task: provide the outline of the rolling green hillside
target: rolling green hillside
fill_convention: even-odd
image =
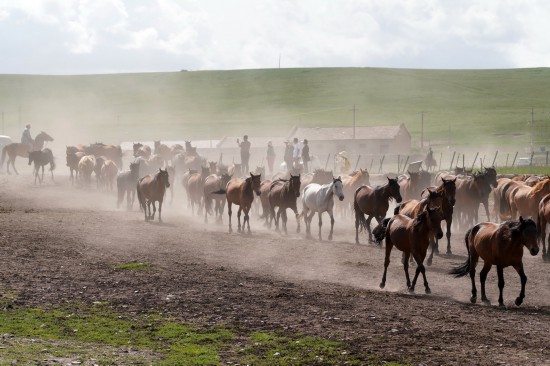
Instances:
[[[356,106],[356,125],[382,125],[404,123],[412,134],[414,142],[418,143],[421,137],[421,112],[424,111],[424,140],[437,145],[476,145],[480,144],[524,146],[533,140],[534,145],[547,145],[550,132],[550,69],[472,70],[425,70],[362,68],[319,68],[314,69],[278,69],[68,76],[0,75],[0,109],[3,113],[3,133],[18,137],[25,123],[31,122],[35,131],[42,129],[67,140],[74,139],[84,142],[99,140],[114,142],[125,140],[178,139],[203,139],[248,133],[252,135],[285,135],[293,125],[312,126],[351,125],[353,120],[352,105]]]

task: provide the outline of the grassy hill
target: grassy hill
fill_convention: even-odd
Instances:
[[[550,69],[472,70],[422,70],[367,68],[319,68],[315,69],[279,69],[67,76],[0,75],[0,109],[3,113],[2,132],[18,137],[25,123],[32,122],[34,131],[42,129],[68,143],[75,142],[168,139],[196,139],[219,138],[225,135],[285,135],[293,125],[310,126],[352,125],[353,117],[352,106],[356,106],[356,125],[383,125],[405,123],[417,143],[421,137],[421,112],[424,111],[424,140],[434,144],[445,145],[527,145],[533,140],[534,146],[548,144],[550,133]]]

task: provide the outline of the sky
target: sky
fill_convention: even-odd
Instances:
[[[390,0],[138,0],[0,0],[0,74],[36,74],[59,75],[143,72],[164,72],[186,70],[211,70],[314,67],[374,67],[440,69],[489,69],[539,67],[550,67],[550,2],[546,0],[487,0],[483,1],[429,0],[400,1]]]

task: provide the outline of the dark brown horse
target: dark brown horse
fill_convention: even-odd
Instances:
[[[446,255],[452,255],[451,247],[451,243],[450,239],[454,208],[456,201],[456,178],[448,180],[444,178],[441,178],[441,184],[437,187],[429,187],[421,193],[422,198],[430,190],[434,190],[443,194],[443,198],[441,206],[441,212],[446,224],[447,250]],[[436,238],[432,246],[432,250],[427,260],[427,265],[431,265],[432,263],[434,253],[439,253],[438,245],[440,241]]]
[[[458,277],[470,275],[472,286],[472,294],[470,301],[475,304],[477,297],[477,291],[475,283],[475,270],[480,257],[485,261],[480,275],[482,302],[490,303],[485,291],[485,284],[488,273],[493,265],[497,266],[499,297],[498,301],[500,306],[504,306],[503,295],[504,281],[503,268],[513,266],[520,276],[521,284],[521,292],[514,302],[517,306],[521,305],[525,296],[525,285],[527,281],[522,262],[524,245],[533,257],[537,255],[539,250],[537,239],[537,228],[535,222],[530,219],[524,219],[520,216],[518,221],[509,221],[499,224],[488,222],[479,223],[466,232],[465,242],[468,253],[468,259],[460,266],[453,269],[450,273]]]
[[[418,199],[423,189],[427,188],[431,183],[431,174],[425,171],[411,172],[407,171],[408,175],[402,175],[398,177],[398,181],[400,186],[400,191],[404,200],[414,199]]]
[[[272,182],[268,195],[268,201],[269,199],[271,221],[275,220],[276,230],[279,230],[279,221],[282,216],[282,227],[286,235],[287,233],[287,217],[286,210],[289,208],[294,211],[297,223],[297,232],[300,232],[300,220],[297,205],[297,199],[300,195],[300,175],[295,176],[291,175],[288,181],[279,180]],[[275,213],[275,207],[279,207],[276,214]]]
[[[428,284],[423,263],[430,243],[430,239],[434,236],[442,239],[441,221],[442,217],[439,208],[430,208],[426,205],[424,210],[418,214],[414,219],[401,214],[397,214],[382,224],[386,227],[377,238],[385,237],[386,241],[386,246],[383,277],[379,288],[385,288],[387,269],[390,262],[390,256],[393,246],[400,250],[404,253],[403,263],[406,279],[406,284],[410,291],[414,292],[417,279],[420,273],[422,274],[426,293],[430,293],[431,291]],[[408,272],[409,258],[412,255],[417,264],[417,268],[412,283],[411,283]],[[387,226],[383,224],[387,222]]]
[[[231,179],[227,184],[225,191],[228,205],[229,225],[229,232],[232,232],[232,226],[231,222],[232,212],[232,204],[238,205],[239,209],[237,214],[238,220],[238,232],[243,232],[246,224],[248,227],[248,233],[250,233],[249,214],[254,198],[254,193],[260,196],[260,188],[261,176],[250,173],[250,176],[245,179],[235,178]],[[244,212],[244,218],[242,226],[241,225],[241,212]]]
[[[260,218],[265,220],[264,226],[270,226],[270,212],[271,212],[268,195],[270,190],[271,185],[273,181],[268,179],[261,182],[260,187],[260,195],[259,197],[262,208],[262,213]]]
[[[137,194],[140,207],[143,208],[145,216],[145,221],[154,220],[156,209],[155,202],[159,201],[159,222],[162,222],[161,214],[163,201],[166,189],[170,187],[169,180],[169,175],[167,171],[159,168],[159,171],[154,175],[148,175],[138,180],[137,187]],[[153,207],[153,211],[151,215],[151,203]]]
[[[8,155],[7,168],[7,173],[11,175],[10,168],[10,163],[13,168],[16,174],[18,174],[17,170],[14,164],[17,156],[24,157],[29,157],[29,147],[27,144],[19,143],[12,143],[3,147],[2,152],[0,164],[0,169],[3,165],[5,160],[6,154]],[[53,138],[45,132],[40,132],[35,138],[33,142],[33,151],[40,151],[43,149],[45,142],[53,141]]]
[[[69,152],[69,150],[67,150],[66,159],[66,165],[69,167],[70,171],[70,176],[72,185],[74,185],[75,178],[78,182],[79,172],[78,165],[81,158],[87,155],[83,152],[78,151],[76,152]]]
[[[198,209],[197,214],[201,214],[202,212],[204,193],[204,183],[206,179],[210,174],[210,169],[207,167],[202,167],[200,173],[195,173],[190,175],[188,181],[187,186],[188,194],[191,204],[192,214],[195,215],[194,209],[196,204]]]
[[[204,221],[208,222],[207,216],[212,214],[216,217],[216,221],[222,223],[222,217],[226,201],[225,195],[216,194],[215,192],[223,191],[231,178],[231,176],[225,173],[220,176],[215,174],[209,175],[206,179],[203,186],[204,197],[205,213]],[[212,200],[216,201],[215,202],[214,210],[212,212]]]
[[[54,179],[53,175],[53,171],[56,166],[54,160],[53,154],[51,150],[47,148],[40,151],[33,151],[29,153],[29,159],[28,164],[31,165],[34,161],[34,174],[35,178],[34,183],[35,185],[38,178],[40,185],[43,181],[44,171],[44,165],[50,164],[51,179]],[[39,171],[40,167],[42,170],[42,174],[40,178]]]
[[[359,245],[359,228],[367,229],[369,237],[369,242],[372,242],[372,234],[370,226],[372,218],[375,218],[380,224],[388,211],[390,200],[395,199],[398,204],[403,200],[400,193],[400,188],[397,179],[387,178],[388,181],[385,185],[373,187],[369,186],[363,186],[357,189],[354,195],[355,227],[356,231],[355,241]],[[365,214],[369,217],[365,221]]]
[[[472,177],[462,178],[458,178],[456,182],[456,212],[459,216],[461,227],[468,227],[479,221],[478,220],[478,213],[480,204],[484,205],[488,202],[488,198],[492,190],[492,183],[495,187],[497,186],[496,179],[493,183],[492,177],[487,173],[475,173]],[[486,212],[487,218],[490,219],[490,215],[487,207]]]

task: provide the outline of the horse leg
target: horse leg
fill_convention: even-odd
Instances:
[[[503,272],[503,267],[499,265],[497,265],[498,286],[499,290],[499,299],[498,297],[499,306],[504,306],[503,295],[503,289],[505,284]],[[521,296],[516,299],[516,304],[520,299],[520,305],[523,300],[524,294],[524,290],[523,279],[521,279],[522,281],[522,286],[521,290],[520,295]],[[522,294],[523,292],[523,296],[522,298]]]
[[[14,164],[15,160],[15,157],[12,161],[12,166],[17,176],[18,175],[19,175],[17,170]]]
[[[386,235],[386,248],[384,266],[384,270],[382,280],[379,286],[382,290],[385,287],[387,271],[390,261],[390,256],[393,246],[393,244],[389,238],[389,235]]]
[[[153,212],[151,216],[150,217],[150,218],[153,222],[155,215],[156,211],[156,207],[155,200],[152,199],[151,201],[153,208]]]
[[[281,207],[280,209],[282,218],[282,224],[285,235],[287,235],[287,219],[286,208]]]
[[[366,221],[366,225],[369,237],[369,243],[373,243],[372,238],[372,234],[370,225],[371,221],[372,220],[374,216],[370,215],[369,215]]]
[[[409,275],[409,262],[410,252],[403,252],[403,255],[402,262],[405,274],[407,288],[411,289],[411,283]]]
[[[143,208],[145,217],[145,221],[148,221],[149,219],[147,208],[148,208],[148,203],[144,203]],[[141,203],[140,204],[141,206]]]
[[[161,215],[161,213],[163,201],[161,198],[159,201],[159,207],[158,214],[159,212],[158,218],[159,216],[159,222],[162,222]]]
[[[419,253],[416,257],[415,255],[415,260],[416,260],[421,273],[423,277],[425,292],[427,294],[431,293],[431,289],[430,288],[427,280],[425,271],[425,267],[423,263],[425,258],[425,252],[424,255],[420,254]]]
[[[241,227],[241,216],[242,208],[243,207],[239,206],[239,209],[237,213],[238,221],[238,232],[242,232]],[[243,226],[244,228],[244,225]]]
[[[356,233],[355,240],[356,244],[359,244],[359,236],[358,236],[361,219],[364,219],[364,214],[359,212],[356,212],[355,217],[355,227]]]
[[[520,306],[522,303],[525,296],[525,287],[527,280],[527,278],[524,272],[523,265],[524,264],[522,264],[518,266],[514,266],[520,277],[521,283],[521,289],[519,297],[516,298],[515,302],[516,306]]]
[[[450,218],[446,219],[446,224],[447,228],[446,232],[447,244],[447,250],[446,254],[450,256],[451,254],[452,256],[451,245],[451,239],[450,241],[451,235],[452,217],[452,215]]]
[[[482,298],[482,302],[487,303],[485,304],[490,304],[489,300],[486,296],[485,286],[487,275],[490,270],[492,266],[489,262],[485,262],[483,267],[481,271],[480,272],[481,292]]]
[[[301,229],[300,224],[300,220],[301,222],[299,215],[297,207],[292,210],[294,211],[297,225],[296,233],[300,233]]]
[[[40,182],[40,184],[42,184],[44,177],[44,166],[43,164],[41,168],[42,172]]]
[[[484,200],[483,205],[484,206],[487,218],[487,221],[490,222],[490,215],[488,206],[488,202]]]
[[[328,240],[332,240],[333,238],[333,229],[335,221],[334,216],[332,210],[330,211],[328,211],[329,217],[330,215],[331,223],[331,227],[330,232],[328,238]]]
[[[229,231],[231,234],[232,230],[231,222],[232,210],[232,204],[229,200],[228,202],[228,208],[229,224]]]
[[[244,224],[246,221],[247,227],[248,234],[251,234],[249,219],[249,215],[250,207],[246,207],[244,210],[244,215],[243,228],[242,228],[244,232]],[[286,218],[286,213],[285,216]],[[285,228],[286,230],[286,225]]]
[[[319,240],[322,241],[321,231],[322,225],[322,212],[318,212],[318,232]]]

